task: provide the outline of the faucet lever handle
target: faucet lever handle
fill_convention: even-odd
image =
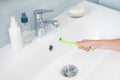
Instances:
[[[42,9],[38,9],[33,12],[36,14],[41,14],[51,12],[54,10],[50,10]]]

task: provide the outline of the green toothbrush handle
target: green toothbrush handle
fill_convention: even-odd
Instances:
[[[76,46],[80,46],[78,47],[83,48],[83,45],[78,44],[75,42],[66,42],[64,43],[71,44]],[[92,48],[90,48],[90,51],[94,51],[94,49]]]
[[[60,40],[62,43],[69,44],[73,45],[78,46],[81,48],[85,47],[84,46],[75,42],[71,42],[67,41],[62,38],[60,38]],[[90,51],[94,51],[94,49],[92,48],[90,48]]]

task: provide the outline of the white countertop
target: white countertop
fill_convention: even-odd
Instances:
[[[111,55],[105,59],[103,63],[97,68],[99,69],[97,69],[92,73],[90,73],[92,74],[88,76],[85,80],[120,80],[120,53],[112,55]]]
[[[54,19],[57,19],[60,23],[60,27],[56,29],[52,29],[52,31],[49,30],[49,31],[45,37],[41,39],[40,40],[36,39],[29,45],[20,51],[16,52],[12,51],[12,50],[9,44],[6,46],[2,48],[0,48],[0,80],[32,80],[47,66],[55,60],[61,56],[64,55],[64,52],[74,47],[69,46],[62,48],[63,45],[58,43],[57,41],[58,37],[63,37],[66,39],[76,41],[76,40],[80,40],[85,38],[92,39],[105,39],[120,38],[120,12],[118,11],[107,8],[104,7],[90,2],[85,1],[81,3],[77,6],[83,6],[85,7],[87,11],[82,18],[72,18],[65,12]],[[113,51],[109,51],[111,55],[107,58],[106,59],[104,63],[99,66],[99,69],[95,70],[92,74],[85,79],[87,80],[120,80],[120,76],[119,78],[120,72],[120,52]],[[48,48],[50,44],[54,45],[55,46],[55,50],[52,52],[49,51]],[[62,53],[57,53],[58,51]]]

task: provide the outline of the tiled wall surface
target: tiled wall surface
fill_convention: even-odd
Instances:
[[[9,38],[8,31],[10,19],[10,16],[16,16],[16,18],[20,26],[20,16],[22,12],[26,12],[29,18],[29,24],[32,29],[34,26],[34,22],[33,11],[36,9],[52,9],[55,11],[51,13],[50,13],[45,17],[50,18],[52,18],[58,15],[64,11],[64,9],[71,6],[81,2],[83,0],[4,0],[0,1],[0,47],[1,47],[9,43]]]

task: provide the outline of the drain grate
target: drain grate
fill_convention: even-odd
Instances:
[[[78,71],[79,71],[77,67],[73,65],[67,65],[63,67],[62,71],[62,75],[66,77],[73,77],[77,75]]]

